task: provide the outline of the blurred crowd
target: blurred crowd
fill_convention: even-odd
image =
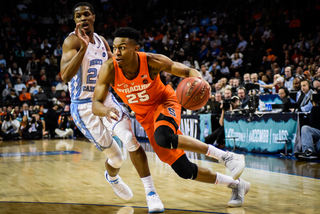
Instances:
[[[248,103],[250,92],[256,94],[277,94],[288,102],[296,104],[295,111],[309,112],[312,108],[311,97],[320,87],[320,26],[315,22],[320,16],[320,0],[310,0],[305,2],[293,1],[288,5],[281,1],[229,0],[220,2],[200,0],[196,3],[192,1],[170,1],[144,0],[137,4],[131,0],[91,0],[96,12],[95,32],[106,38],[107,42],[112,46],[113,32],[117,27],[132,26],[141,31],[140,51],[164,54],[168,57],[200,71],[202,75],[212,86],[212,100],[217,102],[237,96],[240,101],[239,105],[244,108]],[[14,129],[20,131],[19,136],[13,134],[13,138],[21,137],[30,138],[26,135],[21,135],[21,123],[36,124],[42,129],[41,135],[60,136],[54,130],[59,127],[58,119],[71,102],[67,83],[62,81],[59,72],[63,41],[74,28],[72,8],[78,1],[72,0],[49,1],[31,0],[5,1],[0,9],[0,56],[1,122],[2,126],[8,120],[15,124]],[[161,78],[164,84],[170,84],[175,89],[182,79],[161,71]],[[49,125],[50,121],[45,119],[48,111],[54,111],[54,129]],[[24,118],[22,113],[26,107],[33,113]],[[247,83],[255,84],[257,88],[253,91],[248,89]],[[1,134],[13,129],[10,126],[3,126]],[[204,112],[211,112],[207,108]]]

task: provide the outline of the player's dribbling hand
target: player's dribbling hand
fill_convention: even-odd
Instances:
[[[208,90],[209,88],[208,94],[209,92],[209,100],[212,96],[211,91],[211,87],[209,83],[201,77],[200,76],[197,78],[204,80],[206,82],[207,86]]]
[[[84,30],[81,25],[81,23],[77,23],[76,25],[75,32],[76,35],[79,39],[81,43],[81,45],[87,47],[89,45],[89,41],[90,41],[88,36],[86,34]]]
[[[110,107],[112,108],[108,108],[106,115],[107,120],[111,123],[112,123],[111,119],[116,120],[114,121],[118,121],[119,117],[120,117],[119,114],[118,110],[114,108]]]

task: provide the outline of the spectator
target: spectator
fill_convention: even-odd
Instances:
[[[299,91],[301,88],[301,84],[300,86],[301,82],[301,79],[299,77],[295,77],[293,81],[291,91],[290,89],[291,93],[293,91]]]
[[[22,130],[22,137],[25,139],[38,139],[42,138],[43,128],[42,122],[41,121],[36,119],[36,114],[38,113],[33,113],[31,118],[27,124],[26,128]]]
[[[205,66],[206,65],[201,65],[201,72],[202,78],[208,82],[210,85],[212,82],[212,77],[207,70]]]
[[[5,101],[6,105],[15,105],[19,104],[20,101],[18,96],[17,96],[16,92],[14,88],[11,88],[10,90],[10,94],[5,97]]]
[[[231,99],[232,95],[232,90],[230,88],[226,88],[224,92],[224,98],[227,99]]]
[[[41,76],[39,81],[39,85],[44,88],[47,89],[51,88],[51,85],[48,79],[47,80],[47,76],[45,74]]]
[[[3,139],[4,140],[15,140],[19,139],[20,136],[19,131],[20,122],[16,119],[13,119],[13,115],[9,113],[5,115],[4,120],[2,123],[1,128],[1,136]]]
[[[33,81],[33,85],[31,86],[29,90],[30,94],[34,95],[38,93],[39,89],[41,86],[37,85],[37,81]]]
[[[14,84],[14,89],[19,93],[21,93],[23,88],[27,88],[25,84],[21,82],[21,78],[17,78],[17,81],[15,85]]]
[[[44,101],[48,100],[47,96],[43,91],[42,87],[39,87],[38,94],[37,92],[34,96],[34,99],[38,101],[41,100],[39,101]]]
[[[238,49],[239,47],[240,52],[244,52],[246,49],[248,42],[247,44],[247,40],[246,42],[243,37],[240,35],[239,38],[240,41],[237,47]]]
[[[34,77],[33,74],[29,74],[29,79],[26,83],[26,86],[29,88],[33,86],[34,82],[38,82],[37,81]]]
[[[52,86],[57,86],[60,82],[61,84],[61,79],[59,75],[57,75],[56,74],[55,79],[52,83]]]
[[[312,107],[311,99],[313,91],[310,88],[310,84],[308,80],[302,80],[301,83],[301,89],[297,94],[296,101],[299,105],[299,111],[306,112],[307,112],[311,111]]]
[[[318,91],[320,91],[320,80],[319,79],[315,79],[312,83],[313,88]]]
[[[210,144],[212,144],[218,147],[222,147],[225,145],[225,141],[224,122],[224,115],[226,111],[231,111],[237,109],[239,109],[240,103],[239,97],[235,96],[233,96],[231,102],[221,102],[221,104],[220,108],[222,112],[219,121],[220,127],[218,128],[211,134],[206,137],[205,138],[205,143]]]
[[[283,104],[283,107],[282,112],[292,112],[293,110],[293,105],[291,104],[295,104],[295,101],[294,100],[290,98],[290,94],[289,90],[285,87],[280,87],[279,90],[279,97],[280,97]]]
[[[230,73],[228,66],[227,67],[225,61],[222,61],[221,66],[221,70],[220,68],[221,74],[225,77],[229,77]]]
[[[56,90],[59,91],[63,91],[67,92],[68,90],[68,85],[66,84],[67,83],[63,81],[59,83],[56,85]]]
[[[31,112],[29,111],[29,107],[27,103],[24,103],[22,106],[22,110],[20,114],[21,118],[26,115],[28,118],[29,120],[31,117]]]
[[[28,72],[28,73],[32,74],[36,74],[36,73],[38,70],[39,59],[36,58],[36,54],[34,53],[32,53],[32,56],[27,65],[26,68]]]
[[[240,59],[238,53],[235,53],[235,60],[231,63],[230,70],[232,71],[231,73],[233,74],[238,71],[239,72],[241,72],[242,64],[243,60],[242,62],[242,59]]]
[[[48,109],[45,119],[46,126],[47,130],[49,133],[49,138],[53,139],[54,137],[55,139],[55,129],[58,128],[58,114],[57,116],[58,105],[54,105],[52,108]]]
[[[292,85],[294,78],[292,75],[292,70],[291,66],[287,66],[285,69],[285,87],[290,90],[292,89]]]
[[[75,125],[70,113],[69,106],[70,105],[66,105],[64,109],[64,110],[59,117],[58,123],[58,127],[59,128],[55,129],[55,133],[60,137],[72,137],[74,133],[74,131]]]
[[[3,64],[5,68],[7,65],[7,63],[5,59],[4,58],[3,54],[0,54],[0,64]]]
[[[30,93],[28,92],[27,92],[26,88],[22,88],[22,92],[19,96],[19,100],[22,102],[30,102],[32,99],[32,97]]]
[[[8,72],[11,76],[14,84],[17,82],[17,78],[21,78],[22,76],[22,70],[20,66],[19,68],[17,62],[13,62],[11,66],[9,67]]]
[[[257,73],[253,73],[252,75],[251,73],[251,82],[254,83],[261,85],[266,85],[264,82],[258,79],[258,74]],[[260,92],[263,93],[265,92],[263,87],[260,87]]]
[[[36,120],[37,121],[42,123],[42,136],[47,136],[48,135],[48,131],[46,131],[45,122],[42,118],[41,120],[41,118],[38,112],[34,114],[34,116]]]
[[[58,101],[60,102],[64,102],[66,104],[70,104],[70,98],[65,91],[61,91],[61,94],[59,98],[58,96]]]
[[[320,122],[319,124],[320,118],[320,110],[319,101],[317,100],[312,100],[312,105],[311,112],[309,117],[310,125],[311,126],[307,125],[302,126],[301,131],[301,146],[302,152],[298,151],[294,152],[295,157],[299,160],[309,160],[318,159],[318,158],[320,154]]]
[[[239,97],[240,101],[240,106],[241,108],[245,108],[248,104],[248,99],[246,95],[246,89],[243,87],[239,87],[237,90],[237,96]]]
[[[11,82],[8,82],[7,87],[3,89],[5,90],[2,91],[2,97],[4,98],[9,95],[11,94],[11,89],[13,89],[12,84]]]

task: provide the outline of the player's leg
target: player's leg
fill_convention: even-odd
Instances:
[[[228,202],[228,206],[235,207],[241,206],[244,202],[244,197],[250,189],[250,183],[243,180],[244,179],[239,179],[235,180],[231,177],[220,173],[209,170],[208,168],[200,167],[193,163],[189,161],[185,154],[184,154],[171,165],[172,169],[181,177],[185,179],[190,179],[202,182],[211,183],[217,185],[221,185],[226,186],[232,189],[232,195],[230,201]]]
[[[129,152],[130,158],[140,177],[144,186],[147,200],[148,208],[149,212],[164,212],[164,207],[158,195],[154,186],[153,180],[150,173],[146,154],[144,150],[140,145],[133,133],[131,123],[129,116],[125,112],[125,111],[122,107],[110,92],[105,100],[104,105],[116,108],[119,112],[120,116],[119,121],[112,120],[111,124],[106,118],[102,118],[103,124],[108,128],[106,129],[112,130],[115,135],[121,140]]]
[[[226,152],[211,145],[202,142],[192,137],[184,135],[177,135],[177,131],[179,127],[181,118],[181,108],[176,100],[172,99],[165,102],[159,105],[155,114],[156,118],[155,129],[155,134],[156,143],[160,146],[164,148],[173,149],[178,149],[196,152],[198,153],[205,154],[210,157],[214,158],[225,164],[225,165],[230,171],[232,176],[235,180],[239,178],[245,167],[244,156],[240,155],[230,152]]]
[[[119,176],[118,173],[123,162],[123,156],[119,147],[115,141],[111,136],[110,132],[105,128],[99,117],[93,114],[91,108],[91,103],[81,104],[75,104],[71,103],[71,112],[74,122],[84,135],[88,138],[91,143],[95,145],[97,149],[104,153],[108,158],[105,163],[106,170],[104,175],[106,179],[110,184],[114,190],[117,195],[125,200],[130,200],[133,196],[131,189],[125,184]]]
[[[131,120],[125,116],[114,128],[114,132],[117,136],[124,144],[129,152],[130,157],[132,162],[136,169],[143,183],[145,190],[149,212],[164,212],[164,206],[159,197],[154,186],[153,180],[150,173],[146,154],[144,150],[140,145],[133,133],[131,126]]]

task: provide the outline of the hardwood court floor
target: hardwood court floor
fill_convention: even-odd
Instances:
[[[129,202],[125,202],[116,196],[111,187],[103,177],[105,156],[84,139],[80,140],[69,140],[57,139],[55,140],[39,140],[32,142],[27,141],[7,142],[0,142],[0,213],[10,214],[23,213],[86,213],[121,214],[137,214],[148,213],[143,185],[129,158],[128,152],[123,148],[125,160],[120,172],[120,176],[132,189],[134,196]],[[141,143],[147,152],[149,164],[156,188],[165,206],[165,214],[227,213],[241,214],[260,213],[320,213],[319,193],[320,189],[320,165],[317,161],[312,163],[298,162],[290,158],[280,158],[258,155],[246,155],[246,168],[242,175],[243,179],[251,182],[251,188],[245,199],[244,207],[238,208],[228,208],[226,204],[230,200],[231,190],[223,186],[219,186],[182,179],[177,176],[169,166],[161,162],[152,151],[151,146],[147,143]],[[188,157],[197,164],[225,174],[229,173],[227,169],[213,160],[204,156],[188,152]]]

